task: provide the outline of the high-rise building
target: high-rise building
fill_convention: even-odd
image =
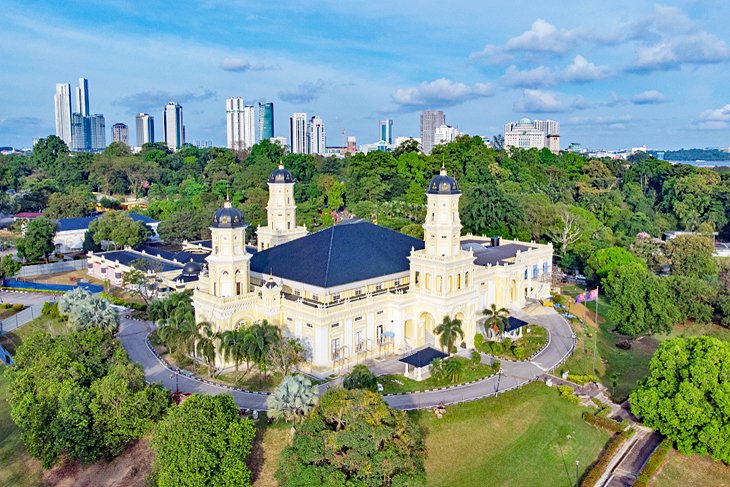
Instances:
[[[420,118],[420,125],[421,145],[422,149],[425,154],[430,154],[434,144],[435,133],[436,129],[442,125],[445,125],[445,116],[442,110],[426,110],[421,113]]]
[[[245,106],[243,111],[244,125],[244,145],[246,149],[250,149],[256,142],[255,110],[255,106]]]
[[[78,112],[82,115],[80,116],[86,117],[90,115],[89,106],[88,80],[84,78],[79,78],[79,85],[77,88],[77,102]]]
[[[91,146],[92,142],[91,137],[91,121],[89,117],[82,116],[81,113],[75,112],[72,115],[71,125],[72,141],[70,148],[73,151],[91,151]]]
[[[348,136],[347,139],[346,152],[350,154],[355,154],[357,151],[357,141],[355,136]]]
[[[307,134],[307,117],[306,113],[293,113],[289,120],[290,128],[290,149],[291,153],[304,154],[308,153]]]
[[[319,116],[313,116],[309,121],[307,128],[307,132],[308,154],[317,154],[324,155],[326,151],[326,134],[324,124],[322,120]]]
[[[443,144],[447,144],[454,141],[457,137],[461,135],[461,132],[457,129],[451,126],[445,124],[436,128],[434,135],[434,146]]]
[[[102,151],[106,148],[105,129],[105,119],[103,114],[95,114],[91,116],[83,118],[89,119],[91,150],[94,151]]]
[[[123,123],[115,123],[112,127],[112,138],[113,142],[120,142],[129,145],[129,130],[127,125]]]
[[[140,147],[147,143],[154,143],[154,120],[152,116],[146,113],[139,113],[136,117],[136,145]]]
[[[267,103],[258,103],[258,141],[269,140],[274,137],[274,106],[272,101]]]
[[[535,148],[540,149],[547,148],[555,153],[559,152],[560,146],[559,123],[552,120],[538,120],[530,121],[527,117],[516,122],[512,122],[505,124],[504,131],[504,148],[517,147],[525,149]]]
[[[71,95],[70,90],[70,84],[66,83],[58,83],[56,87],[54,98],[55,112],[55,121],[56,135],[64,141],[68,147],[72,147],[72,131],[71,127],[72,123],[71,119],[72,115]]]
[[[165,142],[170,149],[175,150],[179,149],[185,142],[185,131],[183,121],[183,107],[179,104],[171,100],[165,107],[163,123],[164,127],[164,136]]]
[[[393,141],[393,136],[392,132],[393,126],[393,119],[386,119],[384,120],[380,120],[379,125],[380,130],[379,131],[379,140],[384,141],[389,145],[392,145]]]
[[[245,127],[244,110],[245,104],[243,98],[239,97],[235,97],[226,99],[227,140],[227,147],[234,150],[241,151],[245,150],[244,135]]]

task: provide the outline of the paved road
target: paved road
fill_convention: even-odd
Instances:
[[[639,427],[635,425],[637,438],[635,442],[620,460],[611,473],[608,479],[603,485],[607,487],[629,487],[633,485],[646,462],[661,442],[662,438],[660,434],[647,428]]]
[[[521,311],[512,310],[513,315],[531,323],[536,323],[546,327],[549,332],[550,340],[547,348],[530,362],[520,362],[502,361],[503,374],[491,377],[482,381],[438,391],[432,391],[385,397],[386,402],[397,409],[422,409],[468,401],[491,396],[526,384],[538,378],[558,365],[571,353],[574,345],[573,333],[567,322],[552,309],[545,309],[543,315],[528,315]],[[231,393],[239,406],[250,409],[262,410],[266,409],[266,395],[240,391],[216,384],[204,382],[181,375],[177,376],[164,366],[146,344],[145,339],[153,326],[148,322],[122,318],[118,336],[131,359],[143,365],[147,381],[161,383],[164,387],[175,391],[176,385],[182,392],[201,392],[211,394]],[[0,293],[1,297],[9,302],[40,303],[52,299],[47,295]],[[328,386],[322,386],[322,393]]]

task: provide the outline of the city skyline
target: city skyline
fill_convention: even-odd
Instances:
[[[497,2],[490,16],[473,16],[479,4],[464,1],[447,17],[436,4],[422,3],[398,10],[325,2],[310,10],[295,2],[276,7],[211,1],[194,10],[186,5],[174,20],[139,11],[130,3],[75,5],[9,3],[1,40],[5,67],[0,102],[0,143],[28,147],[32,139],[54,133],[54,106],[48,99],[55,83],[83,74],[94,86],[94,107],[111,121],[131,124],[136,113],[145,112],[159,118],[167,101],[174,100],[187,107],[188,139],[212,140],[215,145],[225,146],[226,120],[219,108],[229,96],[240,94],[253,105],[264,100],[276,102],[275,136],[286,135],[288,116],[295,112],[319,113],[333,132],[356,136],[363,141],[375,141],[371,127],[381,119],[393,119],[397,128],[393,136],[418,136],[421,109],[445,110],[450,123],[466,134],[492,136],[501,133],[504,123],[524,117],[561,119],[564,146],[573,141],[595,148],[647,145],[660,148],[725,146],[730,132],[730,97],[725,94],[730,47],[722,21],[730,7],[723,2],[619,2],[606,6],[592,0],[567,8],[544,2],[531,4],[529,12],[516,15],[506,2]],[[223,20],[239,13],[245,21],[233,27]],[[40,9],[45,13],[42,22],[33,15]]]

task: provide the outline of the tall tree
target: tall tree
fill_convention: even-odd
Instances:
[[[491,328],[495,333],[499,333],[500,337],[504,332],[506,322],[509,316],[509,311],[505,308],[497,308],[496,304],[492,304],[489,308],[484,309],[483,313],[486,318],[484,326],[485,326],[485,332],[487,328]]]
[[[710,238],[700,235],[680,235],[666,242],[665,251],[667,256],[671,263],[672,273],[676,275],[703,278],[709,278],[715,276],[718,271],[718,265],[713,255],[715,249]]]
[[[41,217],[30,221],[26,226],[24,236],[16,241],[16,245],[18,256],[31,262],[40,260],[42,258],[47,259],[48,255],[54,252],[55,248],[53,241],[56,233],[56,223],[48,218]]]
[[[454,342],[458,339],[464,339],[464,333],[461,320],[447,316],[444,316],[442,322],[433,329],[434,334],[439,335],[439,341],[442,349],[446,349],[449,354],[452,353],[452,349],[454,348]]]
[[[91,222],[89,229],[93,236],[94,242],[99,244],[105,241],[113,242],[118,249],[127,246],[133,247],[146,241],[150,232],[149,228],[141,222],[133,220],[129,215],[124,212],[111,210],[106,212],[99,218]]]

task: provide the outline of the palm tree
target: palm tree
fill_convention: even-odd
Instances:
[[[490,308],[486,308],[483,312],[486,318],[485,325],[485,332],[487,328],[491,328],[495,334],[498,333],[501,337],[504,333],[505,325],[509,315],[509,311],[505,308],[497,308],[495,304],[491,304]]]
[[[233,330],[224,331],[220,336],[220,349],[223,355],[224,360],[227,361],[233,360],[235,365],[235,371],[238,372],[240,361],[246,357],[244,343],[247,332],[246,328],[241,326]]]
[[[441,365],[444,375],[453,383],[457,382],[463,377],[464,369],[464,363],[458,360],[452,359],[448,360],[444,360]]]
[[[286,376],[267,399],[268,412],[266,413],[272,418],[277,419],[282,417],[286,420],[296,423],[298,419],[302,419],[312,411],[319,400],[317,386],[312,384],[308,378],[300,374],[296,375]]]
[[[197,351],[201,357],[206,363],[208,367],[208,377],[212,377],[212,366],[215,359],[215,348],[214,341],[217,337],[217,334],[213,332],[210,323],[205,322],[201,322],[198,326],[201,332],[197,338]]]
[[[444,316],[442,323],[435,327],[433,331],[440,336],[439,340],[442,348],[446,347],[448,353],[450,354],[457,337],[463,339],[465,335],[462,326],[462,321],[456,318],[452,319],[448,316]]]
[[[279,342],[281,337],[279,329],[274,325],[269,324],[265,319],[260,323],[255,323],[248,328],[244,340],[244,345],[245,355],[247,362],[256,364],[259,369],[266,374],[266,370],[268,365],[268,352],[269,348]]]

